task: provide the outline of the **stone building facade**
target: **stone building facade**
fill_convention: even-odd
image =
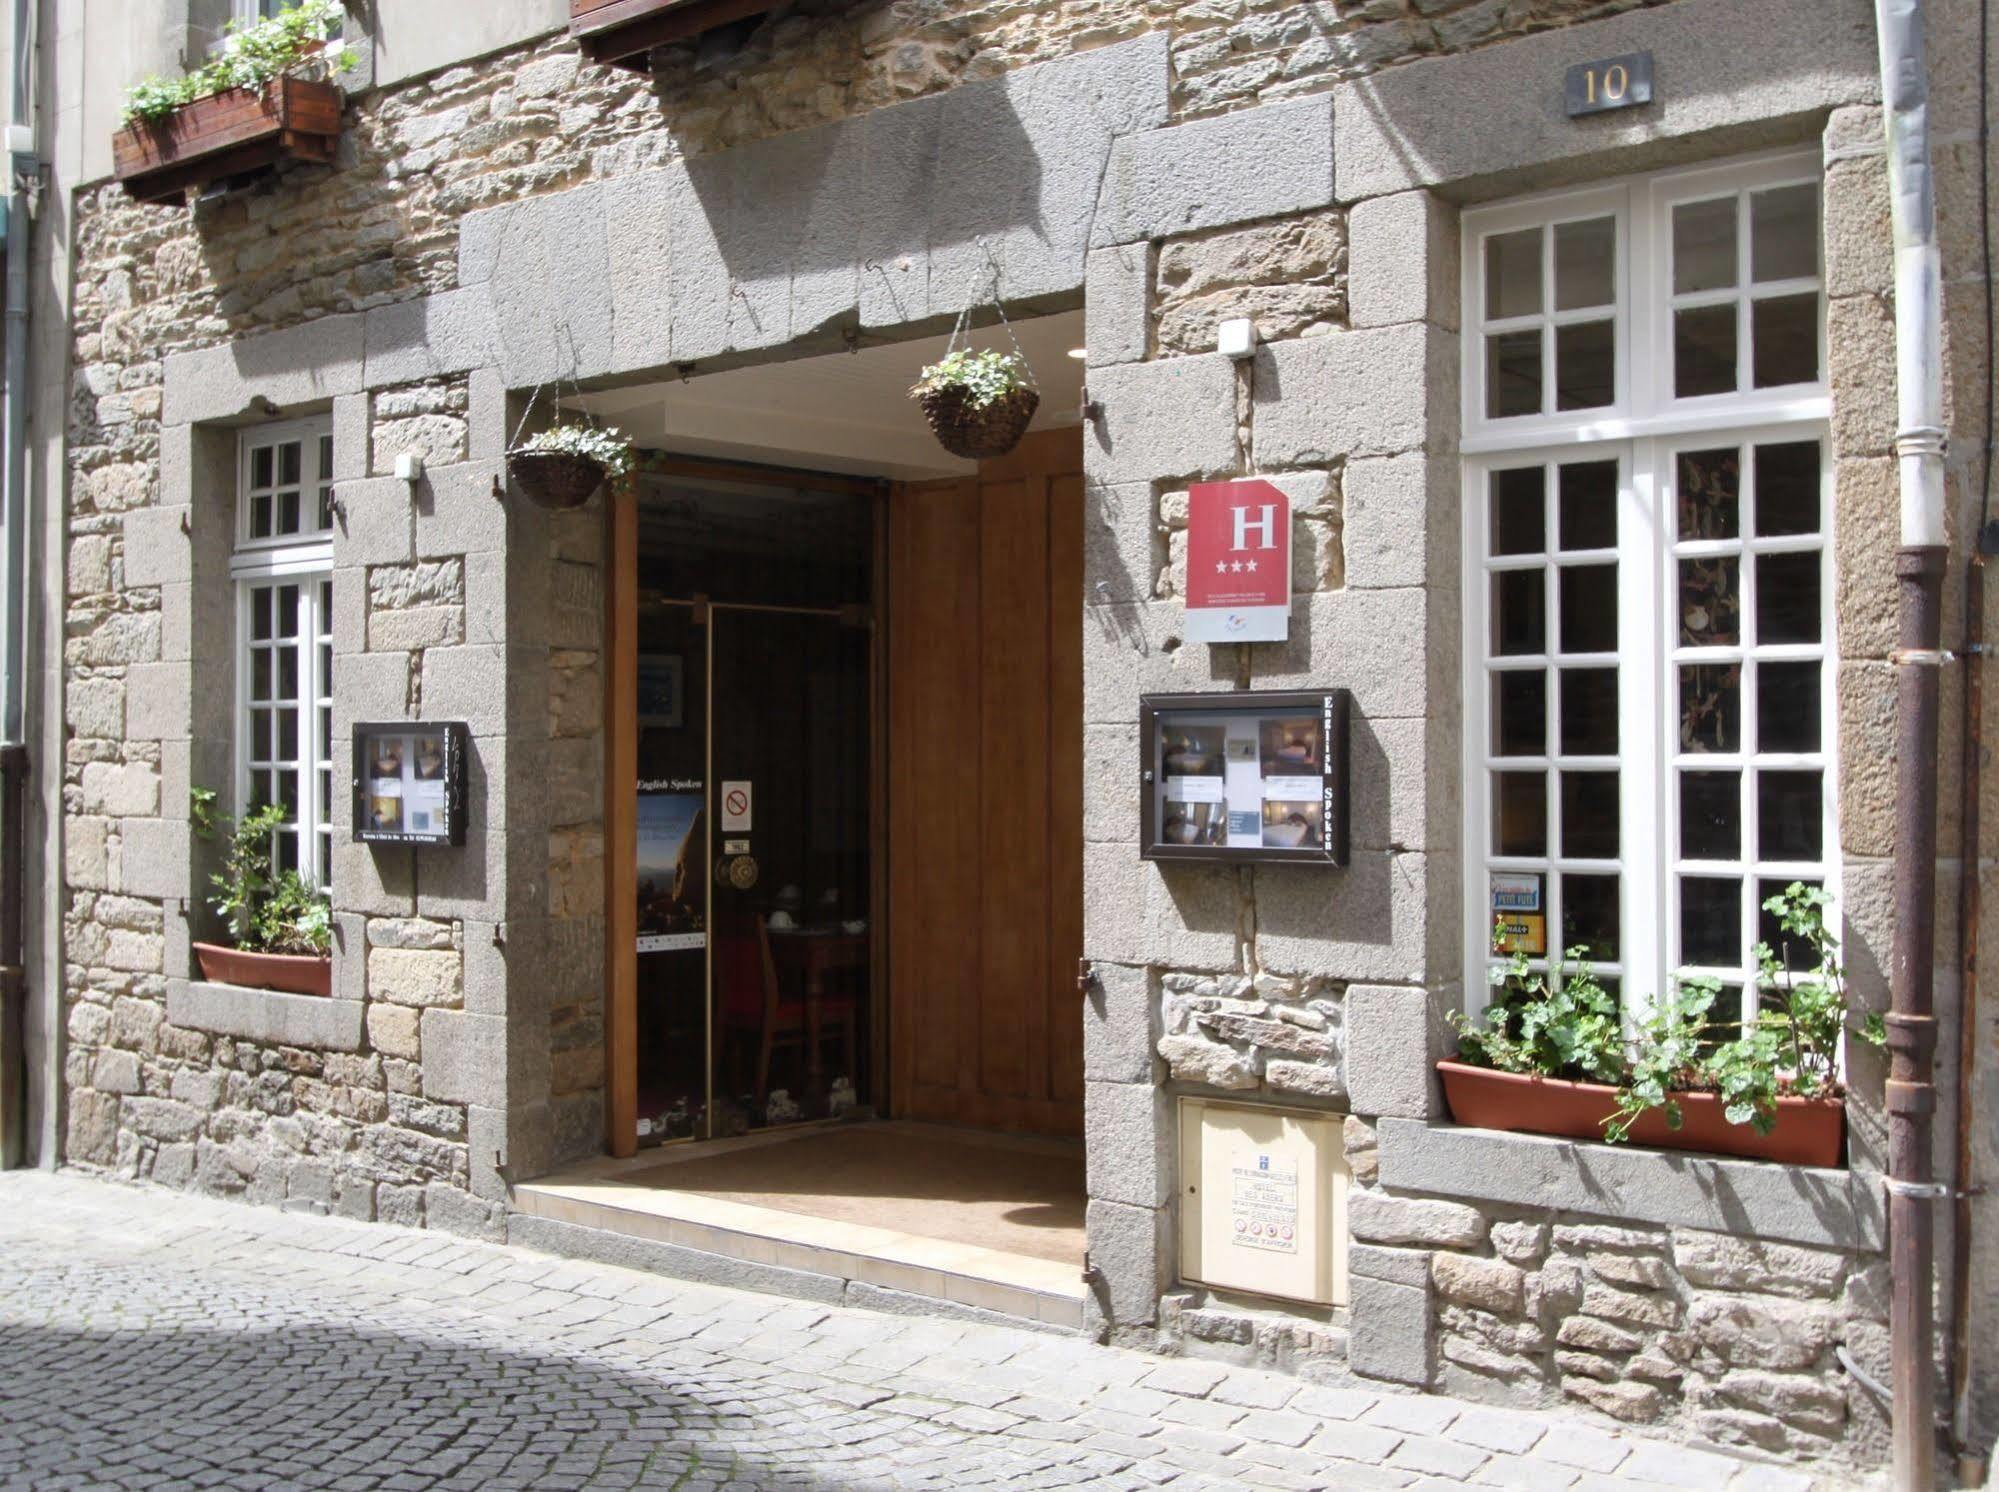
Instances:
[[[715,49],[667,48],[644,76],[585,63],[551,9],[433,69],[387,77],[398,7],[354,7],[365,71],[350,93],[340,160],[184,210],[134,205],[62,117],[49,243],[68,290],[38,304],[58,392],[45,401],[39,1115],[42,1161],[358,1217],[544,1240],[509,1204],[511,1185],[602,1149],[605,1094],[605,501],[551,515],[507,496],[504,456],[540,385],[692,376],[935,332],[984,295],[993,256],[1020,311],[1082,311],[1086,328],[1083,949],[1095,979],[1081,1009],[1093,1329],[1109,1341],[1600,1414],[1781,1457],[1871,1463],[1884,1454],[1887,1352],[1882,1071],[1867,1051],[1851,1055],[1848,1169],[1821,1172],[1455,1128],[1431,1069],[1466,998],[1466,778],[1463,212],[1542,191],[1790,151],[1818,163],[1836,590],[1837,862],[1848,966],[1864,1003],[1884,1005],[1891,926],[1895,488],[1894,282],[1873,17],[1863,0],[1386,0],[1314,5],[800,0]],[[209,860],[188,819],[189,791],[234,772],[231,554],[241,431],[306,416],[331,434],[331,739],[361,720],[465,720],[472,738],[470,839],[450,857],[352,844],[346,793],[332,794],[333,997],[244,992],[195,977]],[[1138,858],[1138,697],[1149,692],[1338,687],[1354,692],[1352,863],[1332,877],[1272,868],[1165,866]],[[1180,1277],[1177,1100],[1190,1094],[1339,1115],[1349,1173],[1349,1302],[1315,1310],[1203,1290]],[[1985,301],[1976,249],[1976,0],[1929,0],[1953,442],[1953,619],[1976,507]],[[1197,480],[1266,475],[1289,497],[1297,527],[1291,641],[1213,646],[1183,642],[1188,488]],[[1998,942],[1999,775],[1977,742],[1986,806],[1975,865],[1954,858],[1961,755],[1951,726],[1940,761],[1948,863],[1939,875],[1939,991],[1954,1012],[1958,877],[1983,879],[1986,942]],[[1572,121],[1552,103],[1571,62],[1645,51],[1660,93],[1651,108]],[[1999,1427],[1999,1362],[1986,1344],[1974,1401],[1980,1434]],[[1246,363],[1215,351],[1219,323],[1248,315],[1262,342]],[[1999,1094],[1988,975],[1975,1096]]]

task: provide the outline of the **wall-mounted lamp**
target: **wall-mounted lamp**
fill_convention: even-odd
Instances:
[[[423,456],[419,453],[411,452],[403,452],[396,457],[395,474],[398,479],[411,484],[418,482],[423,478],[425,469]]]

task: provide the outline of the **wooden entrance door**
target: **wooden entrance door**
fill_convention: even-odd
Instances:
[[[936,1121],[1055,1134],[1080,1134],[1082,1100],[1081,1013],[1075,977],[1082,944],[1082,474],[1080,430],[1064,429],[1032,435],[1007,458],[984,463],[976,477],[903,486],[890,496],[887,527],[887,768],[891,1105],[897,1114]]]

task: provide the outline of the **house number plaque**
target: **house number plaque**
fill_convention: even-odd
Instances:
[[[1650,103],[1653,99],[1653,56],[1648,52],[1640,52],[1574,65],[1567,70],[1565,84],[1565,104],[1568,117],[1578,117]]]

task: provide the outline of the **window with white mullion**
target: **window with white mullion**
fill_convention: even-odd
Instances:
[[[1820,430],[1779,429],[1724,443],[1707,439],[1677,444],[1667,457],[1676,527],[1665,579],[1673,601],[1666,622],[1674,638],[1673,790],[1679,838],[1672,876],[1671,965],[1677,975],[1719,979],[1727,993],[1727,1007],[1750,1019],[1758,1009],[1758,942],[1781,943],[1761,903],[1793,881],[1826,885],[1832,835],[1830,639],[1827,498],[1829,465]]]

